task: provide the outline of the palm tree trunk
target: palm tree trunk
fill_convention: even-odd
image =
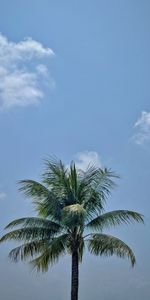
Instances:
[[[78,252],[75,250],[72,254],[72,270],[71,287],[71,300],[78,300],[78,294],[79,278],[79,267]]]

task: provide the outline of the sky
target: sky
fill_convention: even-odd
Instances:
[[[3,228],[13,219],[35,214],[30,198],[26,200],[18,191],[17,181],[26,178],[40,180],[43,168],[43,160],[49,155],[55,155],[63,160],[66,165],[73,160],[84,169],[90,161],[101,167],[105,166],[117,172],[120,176],[116,187],[108,201],[106,210],[119,209],[131,209],[142,213],[145,217],[145,225],[138,224],[117,228],[109,231],[130,245],[136,254],[137,264],[133,270],[128,262],[114,257],[108,258],[98,258],[85,253],[83,263],[80,267],[80,286],[79,299],[126,300],[140,299],[148,300],[150,292],[150,264],[149,260],[150,244],[150,87],[150,2],[146,0],[113,0],[76,1],[46,0],[0,0],[0,139],[0,226],[1,236],[4,232]],[[15,265],[9,261],[7,256],[9,251],[14,244],[8,243],[0,246],[0,272],[1,276],[0,285],[1,296],[3,300],[48,299],[63,300],[70,299],[70,257],[64,257],[44,275],[37,275],[32,273],[28,265],[21,263]]]

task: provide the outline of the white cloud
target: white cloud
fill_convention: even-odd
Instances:
[[[135,128],[137,129],[137,133],[133,136],[133,140],[134,140],[136,144],[141,145],[145,143],[146,141],[150,141],[150,112],[143,111],[141,114],[140,118],[138,119],[134,125],[134,129]]]
[[[0,193],[0,200],[1,200],[5,199],[7,195],[5,194],[7,193],[1,192]]]
[[[37,65],[36,70],[37,70],[39,74],[41,74],[45,76],[48,76],[48,70],[46,66],[42,64],[38,64],[40,65]]]
[[[45,64],[37,63],[43,59],[48,58],[54,55],[54,53],[51,48],[46,48],[40,43],[30,38],[24,40],[17,43],[11,42],[4,36],[0,33],[0,109],[8,109],[14,106],[27,106],[33,104],[37,104],[44,96],[42,89],[42,79],[49,83],[52,87],[55,84],[49,75],[48,70]]]
[[[97,152],[93,151],[83,151],[85,152],[80,152],[75,155],[75,160],[76,166],[77,168],[82,170],[85,171],[89,165],[94,165],[98,167],[102,167],[101,161],[99,156]]]

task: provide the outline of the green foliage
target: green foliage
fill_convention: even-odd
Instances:
[[[122,223],[129,224],[135,222],[143,222],[143,216],[137,212],[125,210],[118,210],[114,211],[111,211],[98,216],[90,221],[86,226],[87,226],[87,228],[96,230],[101,231],[105,228],[122,224]]]
[[[34,217],[25,217],[27,218],[23,218],[15,220],[8,224],[5,228],[6,229],[12,228],[18,226],[18,225],[22,225],[22,227],[30,227],[30,226],[34,227],[41,226],[39,227],[51,228],[55,232],[56,230],[56,232],[60,230],[61,228],[60,224],[57,223],[47,219]]]
[[[86,211],[83,207],[82,205],[78,204],[75,204],[67,206],[62,209],[62,215],[61,213],[62,218],[62,222],[66,228],[68,228],[74,230],[75,227],[83,227],[84,225],[84,221],[86,217]]]
[[[49,264],[53,265],[52,264],[58,261],[59,257],[64,254],[65,254],[68,240],[68,234],[63,234],[63,235],[53,238],[52,239],[46,246],[46,247],[42,249],[42,254],[33,260],[31,262],[32,267],[36,269],[38,271],[42,271],[44,272],[48,270],[48,268]]]
[[[90,252],[96,255],[112,256],[114,254],[122,258],[128,257],[131,261],[132,266],[134,266],[136,260],[134,254],[127,244],[126,246],[124,242],[117,238],[116,237],[104,234],[94,234],[91,239],[88,240],[88,247]]]
[[[37,212],[37,217],[27,217],[15,220],[7,225],[6,229],[14,229],[4,235],[0,241],[3,242],[8,240],[23,241],[23,244],[13,249],[9,255],[12,260],[16,262],[20,260],[28,260],[37,271],[47,271],[49,265],[57,262],[60,256],[67,253],[70,254],[77,250],[79,261],[81,261],[86,244],[89,251],[96,255],[104,255],[108,256],[114,254],[123,258],[129,258],[133,266],[135,263],[135,257],[131,249],[122,241],[115,237],[108,235],[102,233],[105,228],[122,224],[128,224],[134,222],[143,222],[143,216],[136,212],[124,210],[120,210],[108,212],[104,212],[106,200],[115,184],[114,180],[119,177],[109,169],[101,169],[94,166],[89,166],[86,171],[78,170],[72,161],[70,168],[66,168],[61,160],[53,159],[45,161],[45,169],[41,183],[31,180],[25,180],[19,181],[20,188],[19,189],[24,195],[31,198]]]

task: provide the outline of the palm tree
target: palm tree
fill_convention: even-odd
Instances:
[[[20,227],[7,233],[1,238],[1,242],[9,240],[22,241],[22,245],[15,248],[9,253],[9,257],[16,262],[20,260],[23,261],[29,260],[29,263],[38,271],[44,272],[48,270],[49,265],[57,262],[60,257],[67,253],[71,255],[72,261],[71,292],[71,300],[78,300],[79,272],[79,264],[82,260],[83,253],[86,245],[90,252],[98,256],[111,256],[114,254],[122,258],[128,258],[131,262],[132,267],[135,263],[135,256],[130,247],[121,240],[111,235],[104,234],[103,230],[111,226],[115,226],[124,223],[128,224],[134,221],[143,222],[143,216],[137,212],[125,210],[118,210],[107,212],[103,212],[107,197],[115,185],[114,180],[117,176],[111,170],[98,168],[94,166],[89,166],[85,172],[77,169],[74,163],[71,163],[69,168],[65,167],[61,160],[55,159],[51,159],[46,162],[46,168],[42,178],[42,183],[31,180],[24,180],[20,181],[20,190],[28,197],[32,197],[37,213],[37,217],[27,217],[15,220],[8,224],[6,228],[9,229],[19,226]]]

